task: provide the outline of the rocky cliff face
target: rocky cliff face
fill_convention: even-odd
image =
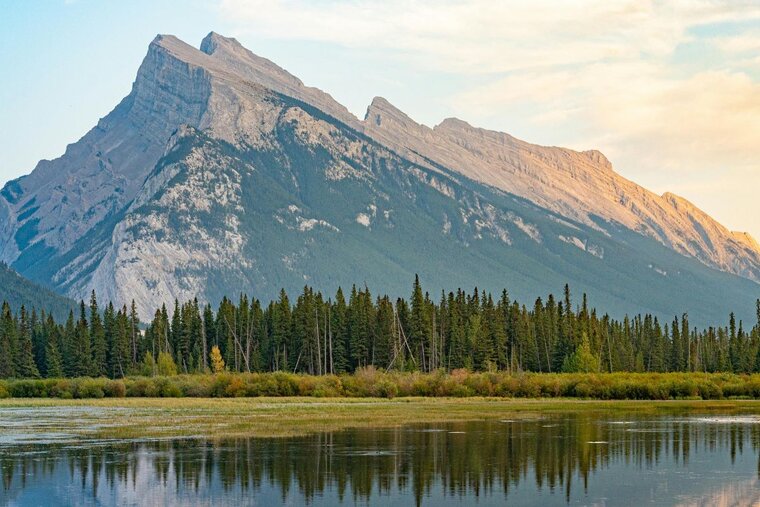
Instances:
[[[684,199],[669,193],[659,196],[617,174],[608,160],[598,151],[577,152],[569,149],[539,146],[524,142],[504,133],[475,128],[458,119],[447,119],[432,129],[419,125],[382,98],[376,98],[368,108],[365,120],[368,130],[403,153],[420,156],[476,180],[525,198],[545,208],[604,231],[608,229],[607,223],[615,223],[650,237],[684,255],[691,256],[710,266],[760,282],[760,251],[749,235],[738,236]]]
[[[751,305],[760,279],[760,249],[750,236],[730,232],[682,198],[668,194],[660,197],[619,176],[603,154],[532,145],[502,133],[475,128],[458,119],[447,119],[433,129],[418,124],[382,98],[375,98],[361,121],[323,91],[309,87],[268,60],[255,55],[233,40],[211,33],[198,50],[171,36],[158,36],[150,46],[130,94],[94,128],[56,160],[40,162],[31,174],[7,184],[0,195],[0,257],[27,275],[79,298],[93,289],[119,303],[135,299],[144,318],[160,303],[197,296],[208,300],[245,289],[263,296],[310,282],[325,290],[363,280],[388,291],[405,291],[413,272],[425,273],[432,286],[479,285],[495,289],[507,285],[524,298],[557,289],[566,282],[605,299],[609,310],[683,312],[682,293],[709,290],[722,295],[720,304],[694,297],[686,302],[696,310],[716,316],[733,305]]]

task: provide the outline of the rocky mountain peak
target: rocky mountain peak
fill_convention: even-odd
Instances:
[[[434,130],[439,131],[456,131],[473,130],[474,128],[467,122],[458,118],[454,117],[448,117],[443,120],[437,125],[434,128]]]
[[[225,48],[229,51],[245,50],[241,44],[234,38],[223,36],[213,31],[212,30],[202,41],[200,47],[200,51],[208,55],[213,55],[221,47]]]
[[[404,129],[421,127],[418,123],[411,119],[408,115],[392,104],[386,98],[375,96],[366,110],[364,121],[372,124],[377,127],[386,128],[400,128]]]
[[[202,67],[214,66],[207,55],[173,35],[167,34],[158,34],[149,45],[148,52],[143,62],[143,66],[155,59],[160,55],[165,55],[195,66]]]
[[[608,170],[612,170],[612,164],[603,153],[597,150],[593,149],[582,152],[589,157],[593,163],[604,168]]]
[[[671,192],[666,192],[662,194],[662,198],[672,206],[676,209],[685,212],[692,213],[697,212],[701,214],[705,214],[699,208],[687,199]]]

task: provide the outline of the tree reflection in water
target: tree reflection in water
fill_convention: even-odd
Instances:
[[[288,502],[292,504],[341,503],[378,503],[394,499],[421,505],[428,499],[490,499],[502,503],[519,489],[523,498],[540,497],[555,504],[569,502],[574,495],[587,495],[598,486],[600,497],[614,500],[616,493],[659,498],[654,482],[637,484],[641,473],[649,471],[669,482],[668,493],[672,493],[674,483],[692,480],[695,484],[683,484],[683,494],[673,499],[689,505],[689,491],[704,499],[707,494],[748,498],[757,494],[759,424],[747,419],[652,418],[645,417],[620,420],[583,413],[530,420],[466,422],[369,430],[359,429],[292,438],[206,439],[74,444],[39,444],[4,446],[0,455],[2,475],[2,503],[31,504],[45,496],[74,504],[168,503],[185,504]],[[615,471],[610,476],[620,484],[608,484],[595,479],[596,472]],[[704,478],[721,473],[729,474],[710,482]],[[741,466],[736,466],[737,456],[744,456]],[[689,461],[695,456],[699,461],[693,468]],[[687,469],[691,475],[676,474]]]

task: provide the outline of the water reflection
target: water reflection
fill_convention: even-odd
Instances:
[[[760,421],[752,417],[660,417],[618,418],[584,413],[527,420],[466,422],[372,430],[361,429],[283,439],[181,440],[79,444],[11,445],[0,447],[2,482],[0,501],[3,505],[289,505],[463,505],[477,500],[480,505],[549,505],[553,504],[630,505],[749,505],[760,501],[759,465]]]

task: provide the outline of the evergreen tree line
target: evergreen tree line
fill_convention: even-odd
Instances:
[[[411,299],[372,296],[369,289],[353,287],[347,299],[341,288],[331,299],[306,286],[293,304],[285,291],[264,307],[259,300],[241,294],[236,304],[225,296],[215,312],[210,305],[201,306],[197,299],[180,304],[177,300],[171,313],[162,305],[146,328],[140,324],[134,304],[117,309],[110,302],[101,312],[94,291],[88,307],[83,300],[76,315],[72,310],[65,323],[56,322],[50,314],[22,308],[15,314],[8,303],[3,303],[0,318],[0,378],[108,376],[114,378],[137,375],[208,372],[222,368],[238,372],[286,371],[319,375],[345,373],[369,366],[385,370],[424,371],[467,369],[475,371],[540,372],[760,372],[760,299],[757,303],[757,323],[749,330],[731,314],[727,326],[699,330],[690,326],[686,313],[664,324],[650,314],[617,320],[588,307],[586,294],[575,308],[567,285],[562,300],[537,298],[531,308],[512,300],[505,289],[498,298],[479,290],[442,293],[436,303],[415,278]]]

